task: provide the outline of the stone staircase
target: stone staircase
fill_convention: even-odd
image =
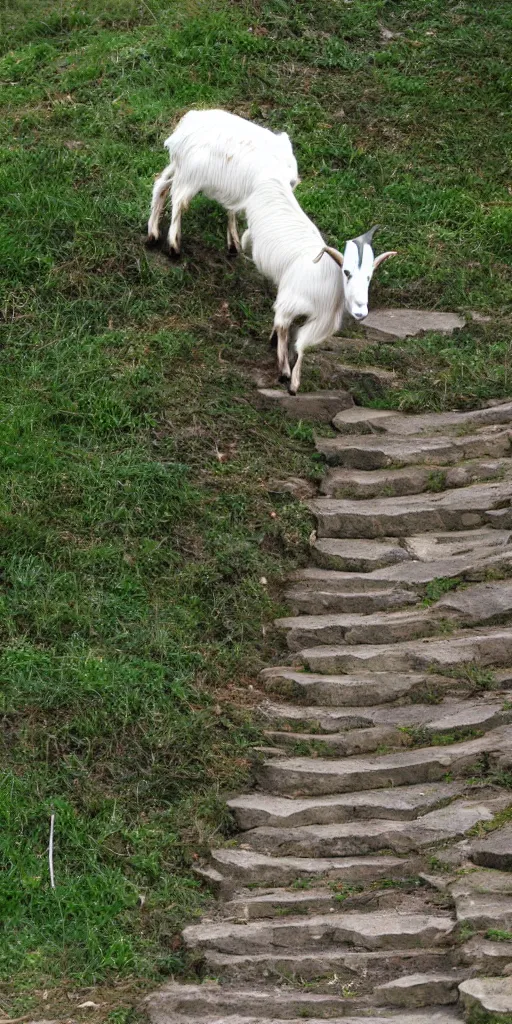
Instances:
[[[240,829],[236,842],[218,846],[198,871],[219,896],[211,918],[184,928],[183,941],[203,965],[201,984],[168,984],[145,1001],[153,1024],[263,1024],[328,1020],[354,1024],[452,1024],[477,1012],[497,1019],[512,1012],[512,789],[508,788],[512,767],[512,401],[474,412],[412,416],[354,407],[345,395],[295,397],[318,421],[332,420],[338,436],[316,440],[327,466],[317,497],[307,501],[317,523],[311,544],[312,566],[293,575],[286,598],[292,615],[278,621],[290,656],[261,674],[267,698],[262,710],[267,747],[260,749],[256,789],[227,801]],[[265,392],[262,401],[270,406],[279,400]]]

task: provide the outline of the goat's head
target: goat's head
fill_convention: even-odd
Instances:
[[[292,189],[295,189],[300,180],[298,170],[297,162],[293,150],[291,140],[286,132],[282,132],[277,135],[278,144],[280,148],[282,158],[286,167],[289,172],[289,181]]]
[[[363,320],[368,314],[368,294],[370,282],[375,269],[387,259],[398,254],[394,251],[384,252],[375,258],[372,246],[373,235],[378,229],[379,225],[375,225],[367,232],[351,240],[347,241],[343,255],[337,250],[331,247],[324,247],[314,262],[318,261],[325,251],[332,257],[342,270],[345,309],[358,321]]]

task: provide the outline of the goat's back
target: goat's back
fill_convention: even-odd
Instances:
[[[277,134],[252,122],[223,110],[191,110],[183,117],[174,132],[165,142],[176,176],[181,175],[197,191],[201,191],[230,209],[240,209],[258,182],[270,174],[295,184],[298,176],[297,165],[287,133]]]

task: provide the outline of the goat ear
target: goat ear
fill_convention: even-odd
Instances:
[[[389,251],[381,254],[374,259],[373,269],[374,271],[378,268],[381,263],[390,258],[397,255],[397,251]]]
[[[324,253],[329,254],[334,261],[341,267],[343,264],[343,255],[339,251],[332,247],[325,246],[318,255],[313,261],[315,263],[319,262]]]

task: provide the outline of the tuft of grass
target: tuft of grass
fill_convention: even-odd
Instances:
[[[500,929],[490,928],[485,934],[485,938],[493,941],[504,942],[512,942],[512,932]]]
[[[452,590],[459,589],[463,584],[463,580],[459,577],[447,577],[443,578],[437,578],[426,584],[423,597],[421,603],[421,607],[428,607],[436,602],[447,593]]]

